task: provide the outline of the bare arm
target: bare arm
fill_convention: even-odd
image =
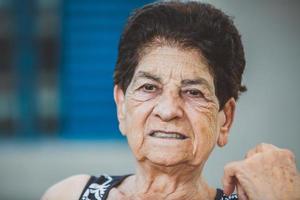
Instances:
[[[70,200],[78,200],[83,189],[87,182],[90,177],[89,175],[75,175],[61,181],[50,187],[45,193],[42,197],[41,200],[55,200],[59,199]]]

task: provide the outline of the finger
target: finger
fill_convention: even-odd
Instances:
[[[257,153],[266,152],[272,150],[279,150],[279,148],[271,144],[265,143],[260,143],[262,144],[258,144],[255,148],[255,152]]]
[[[279,148],[271,144],[263,143],[257,145],[256,146],[248,151],[245,156],[246,159],[251,157],[259,153],[266,152],[272,150],[279,150]]]
[[[280,150],[285,156],[284,157],[288,158],[291,162],[292,163],[296,163],[296,160],[295,155],[291,150],[287,149],[282,149]]]
[[[254,148],[250,150],[246,153],[245,157],[246,159],[251,157],[255,155],[256,153],[257,155],[256,149]]]
[[[248,197],[245,191],[239,182],[237,180],[237,193],[239,200],[248,200]]]
[[[228,164],[224,167],[224,174],[222,180],[223,186],[223,190],[226,195],[229,195],[233,193],[236,186],[236,173],[238,172],[238,168],[240,164],[240,161],[236,161]]]

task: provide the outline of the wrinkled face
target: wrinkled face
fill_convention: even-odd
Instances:
[[[219,117],[219,104],[215,92],[213,78],[209,72],[207,65],[201,57],[198,52],[190,50],[182,50],[172,47],[164,46],[154,48],[149,51],[141,59],[130,84],[124,96],[120,88],[115,88],[115,96],[117,95],[118,116],[122,133],[127,136],[128,142],[134,154],[138,161],[148,160],[159,165],[170,166],[182,163],[187,163],[191,165],[200,165],[204,163],[215,145],[218,138],[220,126]]]

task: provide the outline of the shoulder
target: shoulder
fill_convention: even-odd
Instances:
[[[65,179],[57,183],[49,188],[45,193],[41,199],[42,200],[54,200],[58,199],[73,200],[78,200],[84,188],[88,181],[91,176],[89,175],[81,174],[83,175],[75,175]]]

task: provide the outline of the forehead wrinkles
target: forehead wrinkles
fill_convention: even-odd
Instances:
[[[179,81],[186,79],[198,78],[200,76],[205,76],[208,81],[211,82],[212,78],[210,75],[209,70],[206,64],[202,62],[200,58],[198,53],[189,51],[188,52],[184,51],[173,50],[173,52],[157,51],[154,50],[144,56],[141,60],[137,69],[137,71],[141,70],[143,71],[147,71],[151,73],[156,74],[162,77],[163,82],[167,82],[171,79],[175,79]]]

